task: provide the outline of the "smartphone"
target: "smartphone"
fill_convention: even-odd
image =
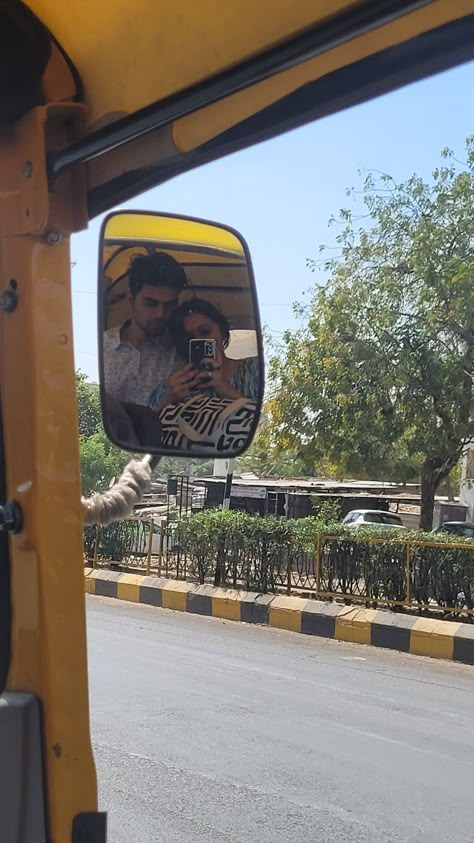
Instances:
[[[189,363],[194,365],[200,370],[204,371],[210,367],[206,366],[206,359],[216,360],[216,341],[213,339],[191,339],[189,342]]]

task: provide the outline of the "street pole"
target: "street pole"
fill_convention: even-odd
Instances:
[[[235,460],[234,458],[226,460],[214,460],[214,476],[219,477],[226,477],[222,509],[224,511],[230,509],[231,492]]]
[[[226,483],[225,485],[224,498],[222,507],[223,511],[230,509],[231,493],[232,487],[232,483],[235,460],[231,459],[227,461]]]
[[[460,493],[460,502],[467,506],[466,521],[472,521],[474,517],[474,441],[471,441],[467,446],[463,454],[462,463],[462,471]]]

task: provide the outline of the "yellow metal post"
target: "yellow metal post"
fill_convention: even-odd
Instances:
[[[408,605],[411,604],[411,594],[412,590],[411,575],[411,550],[412,546],[410,542],[407,542],[406,549],[406,601]]]
[[[292,591],[292,562],[291,553],[288,553],[287,566],[287,595],[291,595]]]
[[[317,537],[316,554],[316,596],[319,597],[320,587],[320,575],[321,553],[321,537],[319,533]]]
[[[149,533],[147,553],[146,572],[147,576],[149,576],[151,572],[151,562],[152,548],[154,524],[153,518],[148,521],[149,527]]]
[[[37,108],[14,127],[0,133],[0,292],[14,281],[18,302],[14,312],[0,312],[0,390],[4,429],[8,496],[20,504],[23,515],[23,531],[10,539],[12,619],[12,649],[7,689],[31,691],[41,699],[43,714],[43,761],[47,787],[48,838],[53,843],[70,843],[73,819],[79,813],[97,810],[97,782],[90,741],[79,455],[71,308],[69,232],[85,224],[80,186],[65,176],[50,195],[45,168],[47,143],[60,138],[69,109]]]
[[[163,520],[161,520],[160,525],[159,553],[158,554],[158,576],[161,576],[162,568],[163,547],[164,545],[164,535]]]
[[[95,568],[97,563],[97,555],[99,536],[100,526],[96,524],[95,533],[94,549],[93,560],[93,568]]]

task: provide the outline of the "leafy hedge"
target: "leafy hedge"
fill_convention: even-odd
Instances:
[[[92,526],[86,527],[84,531],[84,554],[87,560],[92,560],[96,551],[97,560],[121,563],[133,557],[145,555],[148,541],[147,522],[143,523],[137,520],[127,520],[115,521],[108,526],[99,528]]]
[[[457,537],[413,531],[393,531],[374,527],[351,530],[339,522],[327,523],[317,517],[297,519],[263,518],[232,511],[206,510],[181,520],[178,530],[179,541],[187,557],[187,574],[203,583],[210,580],[220,584],[263,592],[310,590],[321,594],[363,598],[370,602],[402,603],[406,601],[446,609],[474,609],[474,541]],[[318,536],[320,537],[321,559],[318,584],[315,559]],[[407,578],[407,545],[409,545],[409,574]]]
[[[188,572],[194,565],[194,574],[201,584],[213,577],[214,584],[237,586],[260,592],[272,592],[285,583],[289,569],[300,560],[306,562],[314,552],[314,537],[323,524],[315,518],[297,519],[263,518],[232,511],[206,510],[181,520],[178,529],[179,541],[188,558]]]
[[[234,511],[204,510],[184,518],[174,527],[165,561],[165,575],[266,593],[300,591],[311,592],[327,598],[339,595],[349,602],[354,598],[370,603],[400,604],[409,601],[418,606],[438,607],[447,612],[453,609],[474,611],[474,541],[451,536],[413,531],[395,531],[374,527],[351,530],[337,521],[329,524],[322,516],[297,519],[252,516]],[[122,562],[146,555],[148,528],[136,521],[122,521],[98,530],[97,559]],[[85,554],[90,560],[94,554],[96,527],[85,530]],[[319,536],[320,552],[319,578],[316,563],[316,548]],[[409,574],[407,578],[407,543],[409,547]]]

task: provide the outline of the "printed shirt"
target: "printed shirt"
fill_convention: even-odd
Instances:
[[[104,379],[106,392],[116,400],[149,406],[152,393],[162,389],[173,372],[185,365],[179,356],[170,338],[165,334],[161,337],[146,339],[138,348],[121,341],[120,332],[122,325],[110,329],[104,333]]]

